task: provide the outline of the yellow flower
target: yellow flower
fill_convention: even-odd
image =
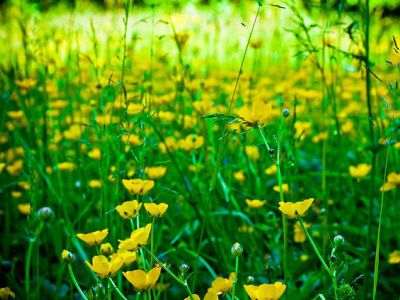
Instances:
[[[88,153],[88,157],[92,159],[99,160],[101,159],[101,150],[99,148],[95,148],[93,149]]]
[[[268,175],[273,175],[277,173],[277,167],[274,163],[274,165],[272,165],[266,169],[265,170],[265,174]]]
[[[156,267],[147,272],[147,273],[142,270],[137,270],[125,272],[123,272],[123,274],[128,281],[132,284],[136,291],[148,290],[149,289],[153,287],[157,281],[160,275],[161,271],[161,267]]]
[[[250,208],[257,209],[261,208],[266,202],[266,200],[261,200],[253,199],[255,200],[246,199],[246,203]]]
[[[18,176],[20,173],[23,167],[23,160],[19,159],[20,160],[16,160],[15,162],[10,165],[6,166],[6,171],[12,176]]]
[[[282,189],[283,193],[287,193],[289,192],[289,188],[288,184],[284,183],[282,185]],[[280,186],[278,185],[276,186],[274,186],[273,189],[275,192],[280,192]]]
[[[400,262],[400,250],[396,250],[394,251],[389,254],[389,258],[388,260],[389,264],[399,264]]]
[[[106,255],[104,256],[109,256],[113,254],[114,252],[114,250],[111,244],[109,243],[103,243],[105,244],[101,244],[100,249],[101,254]]]
[[[162,203],[158,204],[154,203],[145,203],[144,205],[146,210],[151,217],[156,217],[158,218],[163,216],[168,208],[168,204]]]
[[[238,112],[239,117],[241,118],[244,125],[250,127],[262,127],[276,115],[276,111],[271,104],[264,103],[263,101],[256,101],[252,104],[251,108],[247,106],[242,107]]]
[[[192,296],[193,300],[200,300],[202,299],[198,296],[200,295],[194,294],[192,294]],[[190,295],[189,297],[187,297],[183,300],[191,300]]]
[[[290,218],[295,218],[299,217],[304,216],[307,211],[312,204],[314,200],[314,198],[310,198],[303,201],[295,202],[296,203],[290,202],[279,202],[280,207],[279,208],[280,211]]]
[[[131,218],[135,218],[139,212],[142,206],[142,203],[138,203],[138,201],[137,200],[133,200],[131,201],[126,201],[121,204],[123,205],[120,205],[116,206],[116,209],[122,218],[127,219]]]
[[[380,189],[380,191],[384,191],[385,192],[393,189],[400,185],[400,174],[399,174],[392,172],[387,177],[387,182],[384,183]]]
[[[196,134],[193,134],[189,135],[185,138],[178,141],[179,148],[186,151],[191,151],[200,148],[204,143],[204,137],[195,135]]]
[[[5,168],[6,164],[4,163],[0,163],[0,175]]]
[[[371,165],[363,163],[364,164],[359,164],[356,166],[349,166],[349,172],[351,177],[358,179],[360,179],[368,175],[371,169]]]
[[[4,288],[0,288],[0,299],[9,299],[9,297],[16,299],[15,298],[15,293],[8,287],[2,287]]]
[[[118,248],[122,250],[133,250],[135,251],[142,246],[147,244],[151,230],[152,224],[148,224],[144,227],[142,227],[137,229],[132,232],[130,238],[123,240],[119,240],[120,244],[119,244]]]
[[[154,186],[154,181],[152,180],[132,179],[123,179],[122,182],[125,187],[131,194],[135,195],[139,194],[140,195],[144,195],[151,190]]]
[[[91,268],[98,276],[100,278],[106,278],[114,276],[119,270],[122,266],[124,261],[120,258],[122,257],[117,256],[113,258],[109,261],[106,257],[102,255],[97,255],[99,256],[94,256],[92,259],[92,264],[90,264],[87,260],[86,262],[87,266]]]
[[[126,251],[128,250],[119,249],[118,251],[110,256],[111,259],[113,259],[117,256],[119,256],[123,261],[123,266],[125,267],[131,265],[135,260],[136,262],[136,252]]]
[[[212,286],[208,289],[208,292],[211,292],[217,294],[217,295],[224,294],[232,289],[233,285],[233,281],[236,276],[236,273],[232,272],[229,277],[228,279],[220,277],[218,277],[212,282]]]
[[[257,161],[260,157],[259,151],[257,146],[246,146],[245,149],[246,154],[250,160],[255,161]]]
[[[306,236],[303,229],[302,228],[299,222],[297,221],[294,225],[294,241],[297,243],[301,243],[305,242],[306,238]],[[307,223],[304,223],[304,226],[307,228],[311,227],[311,225]]]
[[[57,169],[61,171],[71,171],[75,169],[75,164],[71,162],[62,162],[57,164]]]
[[[26,203],[22,204],[18,204],[17,209],[18,207],[19,212],[25,215],[30,215],[31,213],[31,204],[29,203]]]
[[[233,177],[240,182],[246,181],[245,180],[246,178],[243,171],[241,170],[238,171],[233,174]]]
[[[100,180],[92,179],[94,180],[90,180],[89,183],[89,187],[94,189],[98,189],[102,187],[102,183],[101,180]]]
[[[105,230],[97,231],[85,234],[81,233],[78,233],[76,236],[87,244],[91,246],[94,245],[98,245],[102,243],[102,242],[108,234],[108,229],[103,229]]]
[[[258,286],[252,285],[244,285],[246,292],[252,300],[278,300],[283,294],[286,288],[286,285],[281,283],[282,282],[276,282],[273,284],[262,284]]]
[[[158,179],[164,176],[166,172],[167,168],[163,166],[158,166],[154,167],[145,167],[145,172],[147,177],[151,179]]]

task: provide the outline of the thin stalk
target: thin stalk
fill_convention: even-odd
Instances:
[[[150,249],[151,253],[154,253],[154,229],[155,217],[152,218],[151,236]],[[151,257],[150,266],[153,266],[153,257]]]
[[[189,286],[186,280],[181,279],[177,276],[163,263],[151,252],[146,248],[144,247],[142,247],[156,262],[159,266],[165,270],[173,279],[183,286],[184,286],[191,300],[194,300],[193,295]]]
[[[89,300],[88,299],[80,287],[79,284],[76,279],[73,272],[71,264],[68,264],[68,268],[70,276],[75,287],[78,291],[78,292],[82,298],[82,299],[87,300]]]
[[[37,240],[44,226],[44,222],[42,221],[41,221],[32,239],[30,239],[27,253],[25,263],[25,288],[26,296],[29,297],[30,293],[30,276],[31,262],[33,247]]]
[[[235,300],[235,289],[237,281],[238,276],[239,264],[239,255],[236,256],[235,265],[235,276],[233,280],[232,295],[232,299]]]
[[[373,300],[377,299],[376,298],[378,279],[379,273],[378,275],[379,269],[379,265],[380,243],[381,231],[382,221],[383,211],[384,195],[385,193],[383,189],[382,189],[380,205],[380,209],[379,222],[377,236],[376,246],[375,257],[374,270],[373,291]],[[387,170],[388,162],[389,150],[390,138],[387,147],[386,152],[385,165],[383,181],[385,181]]]
[[[215,166],[214,166],[211,180],[209,186],[208,194],[205,205],[205,212],[202,219],[202,223],[201,227],[200,236],[197,249],[197,254],[195,262],[195,266],[193,280],[193,289],[195,289],[197,276],[198,266],[198,261],[200,254],[201,246],[208,217],[211,195],[215,187],[216,182],[222,160],[223,155],[227,142],[228,138],[227,127],[227,123],[225,120],[223,128],[223,136],[218,148],[218,151]],[[237,89],[240,78],[243,68],[246,56],[249,46],[254,30],[262,5],[259,3],[257,12],[248,38],[237,77],[235,83],[234,89],[232,95],[228,108],[227,115],[231,113],[232,108],[236,94]]]
[[[109,283],[110,283],[113,288],[121,298],[121,299],[126,300],[128,299],[123,295],[123,293],[121,291],[116,285],[112,279],[113,278],[108,278]]]

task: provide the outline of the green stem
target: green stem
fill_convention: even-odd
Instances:
[[[237,281],[238,276],[239,264],[239,256],[236,256],[235,269],[235,276],[233,280],[232,295],[232,300],[235,300],[235,289]]]
[[[33,247],[39,237],[40,234],[44,226],[44,222],[42,221],[41,221],[35,233],[33,238],[30,239],[25,263],[25,288],[26,296],[29,297],[30,293],[30,276],[31,262]]]
[[[119,289],[111,278],[108,278],[109,283],[110,283],[113,288],[121,298],[121,299],[126,300],[128,299],[123,295],[123,294],[120,289]]]
[[[191,300],[194,300],[193,295],[188,284],[186,280],[183,280],[181,279],[177,276],[163,263],[150,251],[147,248],[143,247],[142,247],[156,262],[159,266],[163,269],[176,281],[183,286],[184,286],[188,293]]]
[[[79,284],[76,279],[73,272],[71,264],[68,264],[68,268],[70,276],[75,287],[78,291],[78,292],[82,298],[82,299],[87,300],[89,300],[88,299],[80,287]]]
[[[154,231],[155,217],[153,217],[152,220],[151,238],[150,249],[151,253],[154,253]],[[151,257],[150,264],[150,266],[153,266],[153,257]]]

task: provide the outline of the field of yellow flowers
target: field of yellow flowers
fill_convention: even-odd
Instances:
[[[155,1],[52,1],[9,1],[0,2],[0,299],[64,299],[217,300],[399,299],[400,287],[400,127],[400,42],[399,1]]]

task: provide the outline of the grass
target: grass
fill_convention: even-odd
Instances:
[[[235,3],[185,4],[178,8],[169,2],[140,5],[130,2],[105,8],[77,1],[75,10],[60,3],[43,12],[37,4],[8,1],[1,12],[0,35],[6,42],[0,45],[1,104],[0,109],[0,191],[1,251],[0,298],[37,299],[199,299],[250,299],[277,298],[288,299],[397,299],[400,256],[398,209],[399,163],[399,62],[398,33],[395,18],[384,15],[382,4],[366,1],[354,5],[336,6],[329,2],[308,9],[299,4],[246,1]],[[310,208],[299,201],[314,198]]]

